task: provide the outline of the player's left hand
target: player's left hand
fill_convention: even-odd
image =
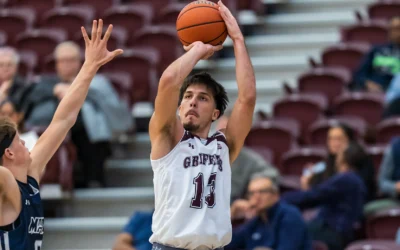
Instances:
[[[221,0],[218,1],[218,2],[220,14],[223,19],[224,20],[227,27],[228,33],[228,34],[233,41],[238,40],[243,40],[243,35],[240,29],[236,19],[228,8],[223,4]]]
[[[107,43],[110,37],[112,30],[113,26],[110,24],[103,38],[101,38],[103,29],[103,20],[101,19],[98,21],[94,20],[93,23],[91,35],[91,39],[90,40],[84,27],[81,27],[82,32],[85,43],[86,50],[85,51],[85,62],[95,64],[98,68],[110,61],[117,56],[123,53],[123,49],[118,49],[111,52],[107,50]]]

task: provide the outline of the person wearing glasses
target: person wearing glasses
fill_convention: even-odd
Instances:
[[[248,250],[259,249],[288,250],[312,250],[312,245],[311,240],[305,223],[299,210],[294,206],[281,201],[278,186],[269,176],[262,172],[253,175],[250,181],[247,192],[246,199],[236,200],[231,207],[231,217],[233,220],[243,218],[247,220],[243,225],[234,228],[232,240],[230,244],[224,250],[244,249]]]

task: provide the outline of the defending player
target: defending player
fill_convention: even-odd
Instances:
[[[18,135],[16,125],[6,118],[0,118],[0,152],[1,158],[0,177],[0,249],[7,250],[40,250],[42,244],[44,219],[41,199],[39,191],[39,181],[44,168],[64,139],[67,133],[74,124],[83,103],[87,95],[90,82],[100,67],[122,53],[122,50],[108,51],[106,46],[112,30],[112,25],[108,27],[103,39],[101,39],[103,24],[102,20],[93,22],[91,40],[82,26],[82,31],[86,46],[85,61],[78,75],[71,85],[67,93],[60,103],[49,126],[30,153]]]
[[[154,250],[191,249],[221,249],[231,241],[230,200],[231,176],[230,164],[235,160],[251,127],[256,97],[256,92],[254,71],[244,43],[244,39],[236,20],[226,6],[219,2],[219,9],[228,29],[228,33],[233,41],[236,63],[236,75],[238,87],[238,97],[225,130],[208,137],[211,124],[223,114],[227,104],[227,97],[224,88],[207,74],[199,74],[189,77],[185,80],[199,60],[209,58],[215,51],[220,50],[221,46],[215,47],[200,42],[196,42],[185,48],[187,52],[168,67],[163,74],[160,80],[155,105],[155,110],[150,122],[149,130],[152,147],[151,156],[151,162],[154,173],[155,203],[155,210],[152,227],[153,233],[150,239]],[[179,104],[179,118],[175,115]]]

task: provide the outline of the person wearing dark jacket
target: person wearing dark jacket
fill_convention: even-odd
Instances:
[[[231,243],[223,249],[227,250],[236,250],[240,249],[251,250],[259,248],[262,249],[285,250],[312,250],[312,243],[306,225],[299,210],[295,207],[280,200],[280,197],[277,184],[269,176],[264,173],[258,173],[252,177],[248,187],[247,196],[248,200],[236,200],[231,207],[231,216],[233,220],[242,218],[246,218],[249,220],[242,225],[234,228]]]
[[[356,88],[361,89],[366,89],[371,92],[386,92],[387,89],[394,75],[400,72],[400,16],[391,18],[390,29],[389,43],[373,47],[363,60],[358,70],[355,74],[354,79],[356,83]]]
[[[336,161],[337,173],[322,183],[307,191],[296,191],[285,193],[282,199],[291,204],[295,205],[301,209],[313,208],[318,207],[319,211],[317,215],[309,224],[309,229],[312,239],[321,241],[327,244],[330,250],[342,250],[348,243],[354,239],[354,226],[362,220],[363,216],[363,207],[366,200],[366,189],[363,182],[353,167],[362,155],[359,149],[351,144],[344,151],[337,156]]]
[[[5,100],[9,98],[17,99],[17,97],[26,85],[25,81],[22,77],[18,75],[18,67],[20,58],[17,52],[13,48],[9,47],[0,48],[0,102]]]

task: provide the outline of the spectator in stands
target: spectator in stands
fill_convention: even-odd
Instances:
[[[20,58],[16,50],[10,47],[2,47],[0,50],[0,102],[10,97],[12,98],[18,95],[19,91],[23,89],[25,85],[25,81],[22,77],[18,76],[17,72]]]
[[[306,225],[299,210],[294,206],[281,202],[277,183],[267,175],[260,173],[252,176],[247,193],[247,200],[238,199],[231,205],[231,217],[233,220],[245,217],[250,219],[242,225],[233,229],[233,234],[231,243],[224,248],[227,250],[234,250],[241,249],[252,250],[258,247],[264,247],[276,250],[311,250],[311,240],[308,233]]]
[[[360,222],[363,217],[363,208],[366,198],[366,191],[365,186],[362,180],[356,172],[354,167],[357,163],[364,155],[360,148],[351,143],[343,152],[339,152],[336,158],[336,174],[331,177],[320,184],[307,191],[296,191],[288,192],[283,195],[283,200],[295,205],[302,209],[318,207],[319,209],[317,216],[309,222],[309,229],[312,239],[321,241],[327,244],[330,250],[343,250],[346,245],[354,239],[354,225]]]
[[[127,107],[124,102],[120,100],[116,92],[108,79],[101,75],[96,75],[92,81],[89,90],[87,98],[84,103],[75,125],[71,130],[71,137],[73,142],[77,148],[78,158],[82,166],[83,174],[83,182],[74,184],[78,187],[96,186],[105,186],[103,171],[104,162],[110,154],[110,141],[116,133],[121,133],[125,132],[132,127],[132,118]],[[50,122],[57,107],[60,101],[65,95],[70,85],[76,76],[81,66],[80,53],[80,47],[76,44],[70,41],[59,44],[56,48],[54,54],[56,65],[56,71],[57,75],[44,76],[41,80],[32,90],[24,104],[24,109],[26,117],[26,123],[32,126],[47,126]]]
[[[118,235],[116,241],[114,245],[113,250],[152,250],[152,245],[149,241],[150,236],[152,235],[152,230],[151,228],[152,224],[152,220],[153,212],[135,212],[130,219],[127,225],[124,227],[123,232]]]
[[[345,149],[352,143],[355,148],[356,146],[363,157],[356,158],[358,161],[353,161],[353,166],[356,171],[364,182],[368,192],[368,200],[372,200],[375,196],[376,190],[375,175],[375,171],[372,159],[371,158],[357,141],[356,135],[352,128],[339,122],[338,124],[334,125],[329,129],[327,137],[327,145],[328,155],[325,161],[316,164],[306,168],[301,178],[301,186],[303,190],[308,190],[325,181],[337,173],[336,160],[337,154]]]
[[[394,75],[400,72],[400,15],[391,19],[390,24],[390,34],[389,38],[390,42],[386,44],[373,47],[369,53],[365,57],[363,61],[355,75],[355,81],[358,88],[365,89],[371,92],[385,92],[387,89]]]
[[[400,137],[395,137],[387,148],[384,155],[379,171],[379,189],[382,195],[388,196],[388,199],[382,199],[371,202],[365,206],[364,213],[367,215],[373,214],[373,213],[382,209],[388,208],[395,207],[400,205],[400,145]]]
[[[21,139],[25,141],[25,146],[29,149],[27,150],[32,150],[38,139],[39,138],[35,131],[29,131],[25,130],[24,123],[24,115],[21,109],[21,106],[19,102],[12,98],[7,98],[9,99],[3,100],[0,104],[0,115],[9,117],[18,127],[18,131]]]
[[[394,116],[399,116],[400,114],[400,74],[399,72],[393,79],[390,84],[385,96],[385,108],[383,114],[383,119],[388,118]]]
[[[237,158],[232,164],[231,168],[232,172],[232,179],[231,198],[232,202],[236,199],[244,197],[251,176],[256,173],[263,172],[268,176],[278,182],[279,175],[279,171],[273,166],[269,163],[260,155],[249,148],[243,147],[239,154]],[[218,119],[216,129],[219,130],[226,128],[226,127],[231,111],[229,111],[224,113],[224,115]]]

